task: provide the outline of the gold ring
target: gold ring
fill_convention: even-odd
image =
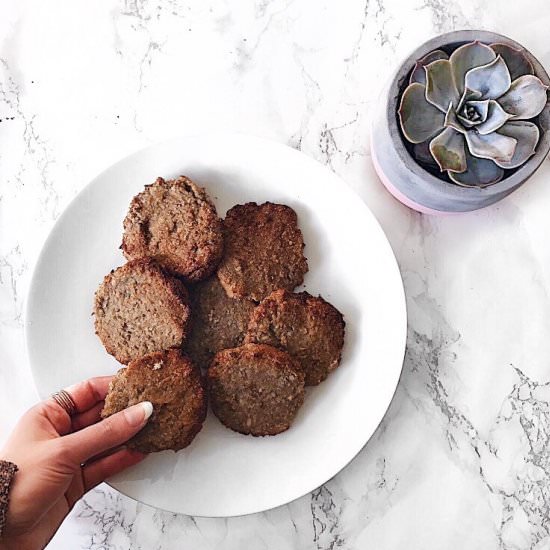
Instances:
[[[69,416],[73,415],[77,412],[77,408],[75,403],[72,397],[67,391],[63,389],[55,393],[51,396],[56,402],[60,406],[66,411]]]

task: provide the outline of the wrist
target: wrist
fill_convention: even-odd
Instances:
[[[9,502],[9,493],[10,487],[18,469],[17,465],[11,462],[4,460],[0,460],[0,541],[1,539],[3,530],[5,526],[8,506]]]

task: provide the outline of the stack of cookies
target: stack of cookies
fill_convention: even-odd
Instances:
[[[303,253],[304,243],[295,211],[286,205],[249,203],[232,207],[222,222],[205,190],[185,176],[172,180],[159,178],[133,199],[124,222],[122,249],[128,263],[106,275],[95,296],[95,330],[108,352],[125,366],[112,381],[102,414],[104,418],[144,399],[153,402],[154,412],[146,427],[128,443],[130,447],[146,452],[181,449],[189,445],[204,423],[208,398],[213,412],[225,426],[240,433],[255,435],[275,435],[289,428],[304,400],[306,386],[319,384],[339,365],[344,339],[344,321],[340,312],[320,297],[292,292],[303,280],[309,266]]]

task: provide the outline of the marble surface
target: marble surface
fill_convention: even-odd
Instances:
[[[481,28],[506,34],[524,44],[550,68],[550,9],[547,0],[504,2],[497,0],[347,0],[260,0],[256,1],[202,0],[39,1],[3,0],[0,10],[0,438],[4,439],[19,415],[36,400],[24,346],[22,315],[31,269],[49,229],[72,198],[95,174],[131,151],[168,137],[220,130],[245,132],[272,138],[302,150],[342,176],[374,211],[391,241],[403,275],[409,311],[409,339],[402,378],[388,414],[368,445],[347,468],[319,489],[286,506],[257,515],[217,520],[176,515],[139,505],[103,485],[81,500],[49,546],[53,549],[258,549],[497,550],[542,550],[550,547],[550,248],[547,237],[550,232],[550,160],[522,189],[488,210],[453,217],[431,218],[409,211],[390,196],[376,179],[369,156],[369,125],[381,85],[402,58],[419,43],[440,32],[463,28]]]

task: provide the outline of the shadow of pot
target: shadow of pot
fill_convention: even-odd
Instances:
[[[524,165],[508,173],[500,182],[485,188],[462,187],[438,177],[418,163],[410,152],[410,146],[403,136],[400,127],[397,112],[402,92],[407,86],[410,73],[417,60],[436,49],[443,49],[449,52],[463,44],[477,40],[487,44],[504,43],[516,49],[522,49],[531,62],[537,77],[546,85],[550,86],[550,79],[540,62],[522,45],[502,35],[486,31],[464,30],[442,34],[428,41],[411,53],[392,77],[380,96],[380,104],[385,104],[385,109],[379,109],[379,114],[374,118],[371,130],[371,151],[374,167],[384,185],[400,202],[417,211],[430,214],[444,214],[466,212],[486,207],[504,198],[525,183],[540,166],[550,150],[550,99],[535,120],[541,133],[535,152]]]

